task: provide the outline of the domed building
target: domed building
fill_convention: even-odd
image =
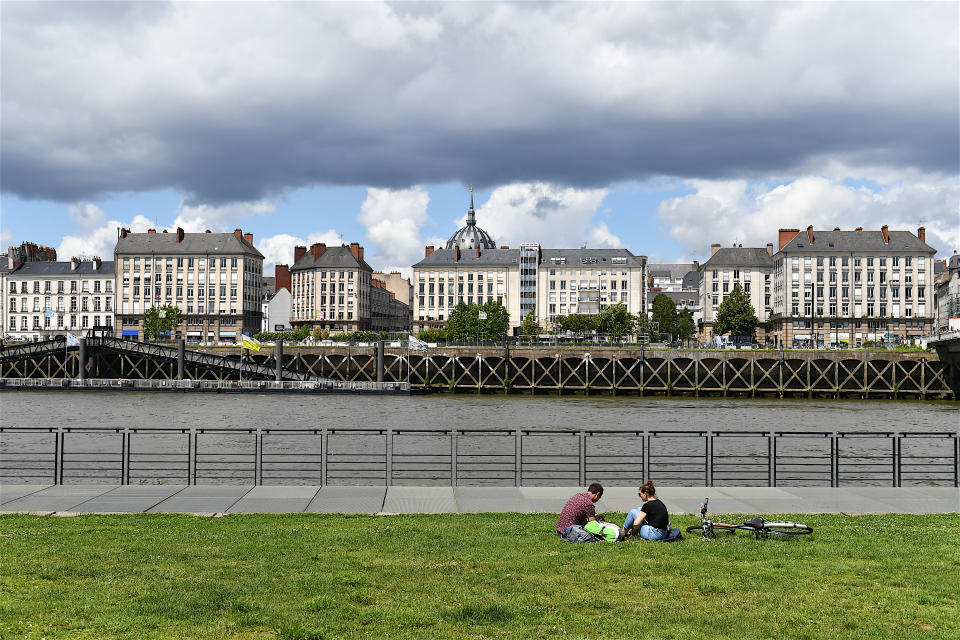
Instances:
[[[477,226],[473,198],[473,189],[471,186],[470,205],[467,215],[466,225],[453,234],[448,240],[444,248],[451,251],[455,246],[463,250],[479,248],[480,249],[496,249],[496,245],[492,237],[484,230]]]

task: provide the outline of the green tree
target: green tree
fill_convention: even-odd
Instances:
[[[573,314],[562,317],[560,321],[560,330],[567,331],[577,334],[588,334],[598,329],[599,325],[599,319],[597,315],[577,314]]]
[[[733,337],[752,336],[758,323],[755,310],[750,301],[749,297],[741,288],[739,282],[734,285],[733,290],[720,305],[717,311],[717,317],[713,329],[714,334],[719,335],[730,333]]]
[[[534,315],[534,310],[531,310],[525,317],[520,328],[520,333],[525,336],[535,336],[541,334],[541,327],[536,322]]]
[[[658,330],[653,324],[649,316],[644,312],[634,316],[633,329],[634,334],[638,336],[647,336],[651,341],[657,339]]]
[[[677,317],[677,333],[681,340],[688,340],[695,332],[695,325],[693,320],[692,313],[687,309],[685,308],[680,310]]]
[[[180,325],[182,321],[182,315],[179,308],[173,305],[164,305],[160,306],[152,306],[144,312],[144,337],[156,339],[162,333],[171,331],[176,327]]]
[[[506,333],[509,326],[509,313],[502,304],[492,300],[482,305],[459,303],[451,313],[446,326],[447,339],[454,341],[462,341],[475,340],[479,334],[480,340],[500,341]],[[487,317],[482,320],[478,319],[481,311],[485,313]]]
[[[623,302],[609,307],[599,314],[598,319],[599,331],[616,339],[619,339],[633,332],[634,318],[629,312]]]
[[[656,296],[653,301],[652,320],[658,324],[659,332],[669,334],[671,337],[676,334],[677,311],[675,302],[667,295],[661,293]]]

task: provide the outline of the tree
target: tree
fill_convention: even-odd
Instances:
[[[535,336],[541,334],[541,327],[536,322],[534,315],[534,310],[531,310],[525,317],[520,328],[520,334],[527,336]]]
[[[660,333],[668,333],[672,337],[676,332],[677,311],[675,302],[667,295],[661,293],[656,296],[653,301],[652,320],[658,324]]]
[[[577,334],[587,334],[597,330],[599,326],[599,319],[597,315],[577,314],[571,314],[560,319],[560,327],[562,331],[568,331]]]
[[[741,288],[739,282],[734,285],[733,290],[720,305],[717,311],[717,317],[713,329],[714,334],[719,335],[730,333],[733,337],[746,336],[752,336],[758,323],[754,307],[750,302],[749,297]]]
[[[677,320],[677,332],[681,340],[688,340],[695,332],[695,325],[693,319],[692,314],[688,309],[684,308],[678,313]]]
[[[460,341],[475,340],[479,336],[481,340],[500,341],[506,333],[509,326],[509,313],[499,302],[491,301],[482,305],[459,303],[451,313],[446,326],[447,339],[453,341]],[[486,318],[482,320],[478,319],[481,311],[486,313]]]
[[[638,336],[648,336],[651,341],[658,337],[654,334],[658,333],[658,329],[653,324],[649,317],[646,313],[640,313],[634,317],[633,326],[633,333]]]
[[[182,315],[179,308],[173,305],[164,305],[162,306],[152,306],[144,312],[144,337],[156,339],[162,333],[170,332],[182,323]]]
[[[616,339],[619,339],[633,332],[634,319],[623,303],[619,303],[611,306],[599,314],[598,319],[599,329],[601,333],[607,334]]]

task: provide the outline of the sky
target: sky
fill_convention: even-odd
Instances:
[[[0,10],[0,246],[29,241],[56,247],[61,258],[111,256],[119,227],[250,232],[269,265],[290,262],[295,244],[361,242],[372,267],[408,273],[428,244],[439,245],[463,224],[473,184],[478,223],[503,246],[536,241],[547,247],[625,247],[656,262],[705,260],[713,243],[759,246],[775,241],[779,227],[927,229],[927,240],[943,258],[960,247],[960,12],[957,3],[334,3],[3,2]]]

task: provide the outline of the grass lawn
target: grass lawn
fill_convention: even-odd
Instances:
[[[960,515],[791,516],[816,528],[813,535],[755,541],[745,532],[708,543],[691,534],[675,545],[631,540],[620,544],[568,545],[552,534],[554,516],[522,514],[361,516],[263,514],[211,518],[175,515],[139,515],[58,517],[0,516],[0,638],[280,638],[285,640],[358,637],[381,638],[714,638],[724,635],[755,638],[960,638]],[[693,517],[674,517],[674,526],[695,524]]]

